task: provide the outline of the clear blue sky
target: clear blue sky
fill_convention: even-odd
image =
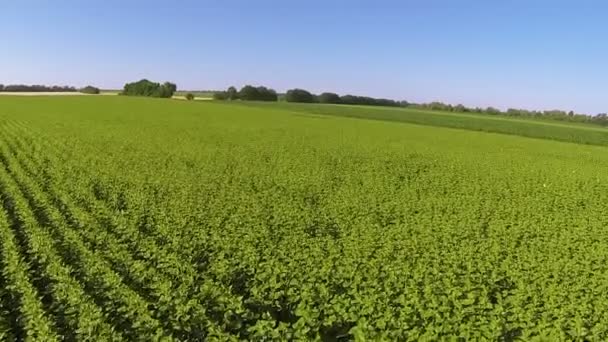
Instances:
[[[26,0],[12,1],[0,0],[0,83],[31,83],[81,85],[91,84],[106,88],[120,88],[125,82],[145,77],[157,81],[173,80],[180,89],[215,89],[248,84],[263,84],[281,91],[294,87],[302,87],[315,92],[330,91],[424,102],[437,100],[474,106],[520,107],[534,109],[566,109],[593,114],[608,111],[608,5],[598,1],[437,1],[359,1],[355,0],[263,1],[230,0],[202,1],[110,0],[106,1]]]

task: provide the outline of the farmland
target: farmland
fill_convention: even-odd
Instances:
[[[608,133],[601,128],[498,118],[347,106],[199,102],[107,96],[51,97],[0,97],[0,337],[5,339],[58,340],[438,340],[443,339],[482,340],[608,340],[608,217],[605,213],[608,199]]]

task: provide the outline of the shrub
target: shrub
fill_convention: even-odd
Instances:
[[[188,93],[185,95],[185,99],[191,101],[192,99],[193,101],[195,97],[194,94],[190,93]]]
[[[314,95],[309,92],[305,90],[295,88],[297,89],[292,89],[287,91],[285,98],[286,102],[293,102],[310,103],[314,102]]]
[[[80,90],[81,93],[90,94],[98,94],[100,93],[100,89],[96,87],[91,86],[87,86],[81,89]]]

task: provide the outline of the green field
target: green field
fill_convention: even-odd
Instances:
[[[43,340],[363,340],[405,341],[470,340],[604,341],[608,339],[608,172],[608,147],[608,135],[608,131],[592,127],[397,109],[320,105],[196,102],[111,96],[0,98],[0,270],[0,338]]]
[[[452,128],[517,135],[534,138],[538,138],[592,145],[608,146],[608,128],[590,124],[576,123],[566,123],[548,119],[516,118],[484,114],[460,113],[403,108],[370,106],[283,103],[278,104],[259,102],[255,103],[235,102],[249,107],[255,107],[304,113],[386,121],[392,121]]]

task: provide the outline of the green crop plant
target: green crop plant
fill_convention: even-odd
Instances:
[[[411,109],[319,104],[195,101],[177,101],[132,97],[5,97],[0,98],[0,339],[7,340],[373,340],[433,341],[438,340],[559,340],[602,341],[608,339],[608,265],[608,217],[604,214],[608,199],[608,133],[599,127],[468,114],[428,112]]]

